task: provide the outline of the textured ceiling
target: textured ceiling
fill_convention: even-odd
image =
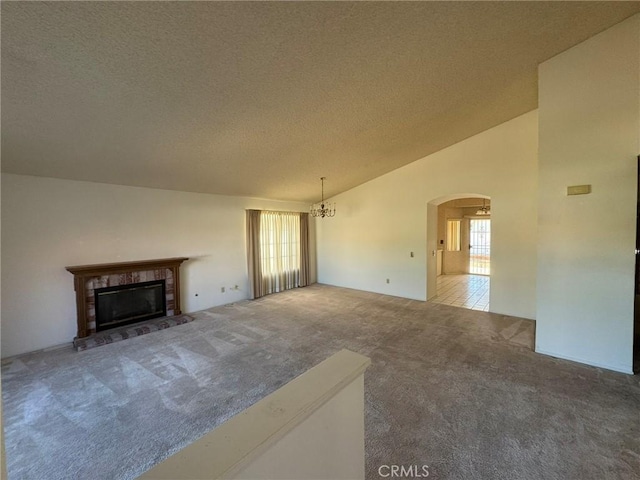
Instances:
[[[640,2],[51,2],[5,2],[1,4],[2,78],[2,170],[6,172],[178,190],[290,200],[318,201],[321,176],[326,176],[325,191],[332,196],[537,107],[537,64],[640,11]]]

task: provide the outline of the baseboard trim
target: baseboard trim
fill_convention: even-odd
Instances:
[[[616,372],[633,375],[634,374],[632,366],[613,365],[595,362],[585,359],[559,354],[556,352],[547,351],[536,347],[535,352],[541,354],[553,357],[578,363],[582,364],[614,371]]]
[[[29,351],[1,358],[0,360],[3,364],[7,362],[10,362],[25,356],[39,353],[53,351],[65,348],[69,348],[69,347],[73,348],[73,342],[66,342],[62,344],[58,344],[43,348],[31,351]]]

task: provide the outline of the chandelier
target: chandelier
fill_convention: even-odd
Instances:
[[[336,211],[335,204],[325,204],[324,197],[324,181],[327,177],[321,177],[322,187],[322,195],[320,204],[315,204],[311,205],[310,210],[310,214],[314,217],[320,217],[322,218],[327,217],[331,217],[335,216]]]
[[[490,207],[486,205],[486,200],[483,199],[483,206],[479,209],[476,211],[476,215],[481,216],[487,216],[491,214],[490,209]]]

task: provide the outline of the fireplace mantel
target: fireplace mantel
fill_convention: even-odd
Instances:
[[[69,266],[65,269],[74,275],[74,286],[76,295],[78,330],[77,338],[83,338],[95,332],[95,308],[94,289],[102,287],[137,283],[142,281],[161,278],[167,280],[167,309],[168,315],[181,315],[180,296],[180,283],[179,268],[182,263],[189,259],[186,257],[169,258],[115,263],[89,265]]]

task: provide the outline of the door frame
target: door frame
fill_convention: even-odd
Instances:
[[[438,239],[438,206],[451,200],[469,198],[482,198],[491,200],[491,195],[480,193],[455,193],[453,194],[444,195],[431,199],[427,204],[427,220],[426,225],[427,229],[426,240],[426,255],[427,261],[426,270],[427,276],[426,287],[427,289],[425,299],[429,300],[437,295],[437,261]]]

